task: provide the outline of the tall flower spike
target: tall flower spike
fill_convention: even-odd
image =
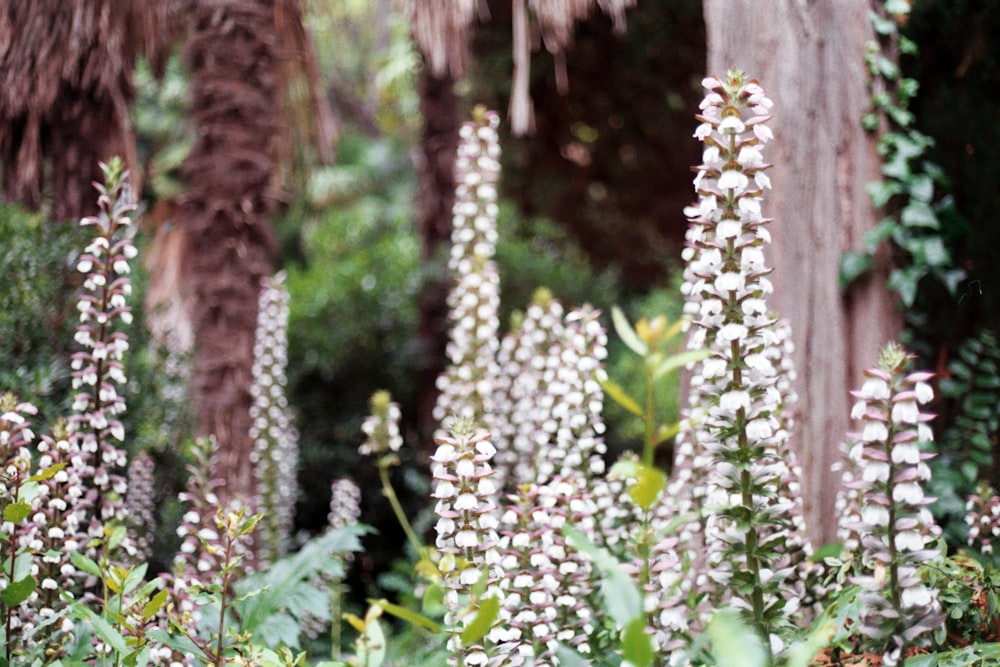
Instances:
[[[439,566],[445,588],[446,625],[452,635],[447,643],[450,650],[449,665],[486,665],[496,648],[486,643],[468,645],[461,642],[461,632],[474,616],[478,601],[470,599],[470,593],[484,575],[488,580],[483,597],[502,597],[498,585],[501,576],[497,529],[499,524],[493,499],[496,492],[490,462],[496,451],[485,431],[473,432],[470,423],[459,420],[451,429],[451,435],[437,437],[438,447],[431,459],[434,488],[432,495],[436,500],[436,545],[441,554]]]
[[[499,272],[493,259],[496,244],[497,184],[500,172],[498,135],[499,115],[478,106],[474,111],[475,120],[462,125],[456,163],[456,199],[453,211],[452,247],[449,265],[455,284],[448,296],[450,335],[446,350],[449,366],[436,382],[440,391],[433,415],[439,424],[450,415],[487,425],[497,366],[497,354],[499,346]]]
[[[703,159],[694,181],[699,202],[686,210],[690,224],[683,256],[687,263],[684,273],[685,312],[692,318],[691,348],[707,347],[711,354],[695,368],[692,393],[703,407],[693,404],[688,423],[695,450],[703,447],[712,463],[706,484],[707,505],[727,508],[709,518],[705,533],[711,576],[720,582],[773,649],[781,647],[775,632],[797,608],[799,600],[785,588],[785,548],[790,536],[790,502],[777,492],[792,474],[780,454],[788,435],[782,427],[783,397],[778,388],[780,374],[773,361],[781,352],[774,349],[782,342],[767,304],[767,295],[773,291],[763,253],[771,238],[760,206],[764,189],[771,187],[761,149],[773,136],[766,124],[772,104],[758,83],[735,69],[722,81],[711,76],[702,82],[707,91],[695,136],[704,143]]]
[[[70,428],[86,461],[91,467],[85,481],[91,485],[89,530],[92,537],[103,538],[103,526],[108,521],[124,521],[124,500],[127,484],[121,473],[126,464],[125,452],[116,445],[125,439],[124,427],[118,416],[125,411],[125,398],[118,392],[126,382],[122,359],[128,347],[128,338],[119,326],[131,324],[132,316],[126,298],[132,293],[129,262],[138,252],[125,232],[131,224],[129,216],[136,207],[128,181],[128,172],[123,170],[121,160],[115,159],[108,164],[101,164],[106,185],[96,184],[100,214],[80,220],[82,226],[95,226],[96,235],[77,262],[77,270],[86,275],[78,307],[81,319],[74,338],[84,349],[72,355],[72,385],[75,392]]]
[[[966,511],[965,522],[968,527],[967,544],[971,547],[977,548],[985,555],[992,555],[994,551],[993,541],[1000,536],[1000,497],[988,483],[982,482],[977,487],[977,493],[968,497],[966,504]]]
[[[290,535],[298,493],[297,473],[299,456],[298,433],[293,423],[285,393],[288,339],[287,334],[289,296],[282,271],[274,277],[262,279],[252,371],[253,381],[251,392],[255,400],[249,412],[252,420],[250,435],[254,442],[253,460],[256,466],[257,492],[256,506],[265,512],[258,538],[265,560],[274,561],[287,553],[291,539]]]
[[[877,367],[866,371],[862,388],[852,393],[858,400],[852,408],[852,417],[860,422],[861,430],[850,454],[862,472],[858,484],[863,496],[860,531],[864,565],[873,570],[872,574],[855,578],[862,589],[862,633],[884,646],[883,661],[885,665],[901,664],[907,648],[921,635],[937,628],[944,621],[936,590],[921,583],[917,565],[938,556],[934,543],[940,535],[928,508],[934,499],[925,496],[923,488],[932,473],[925,462],[931,456],[921,452],[919,443],[932,440],[933,434],[928,425],[932,415],[921,412],[920,407],[932,399],[933,391],[927,382],[932,374],[925,372],[905,372],[910,358],[899,345],[889,344],[883,351]]]

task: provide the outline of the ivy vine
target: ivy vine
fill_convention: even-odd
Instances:
[[[881,244],[889,241],[906,256],[891,269],[887,286],[899,294],[902,304],[909,309],[914,305],[919,284],[926,276],[937,280],[953,295],[966,274],[961,268],[956,267],[942,235],[942,217],[955,211],[953,199],[947,194],[935,200],[936,191],[947,193],[948,182],[941,168],[924,157],[933,144],[932,138],[914,128],[915,118],[909,107],[920,86],[915,79],[903,76],[898,63],[898,55],[916,56],[918,49],[916,43],[901,34],[899,28],[911,10],[909,0],[884,0],[870,16],[877,39],[869,42],[865,60],[871,76],[871,109],[862,118],[863,129],[873,133],[883,128],[883,117],[888,128],[879,136],[877,149],[881,159],[881,179],[868,184],[866,189],[875,207],[885,214],[876,226],[864,235],[864,250],[848,252],[842,257],[840,271],[841,288],[845,288],[875,267],[874,254]]]

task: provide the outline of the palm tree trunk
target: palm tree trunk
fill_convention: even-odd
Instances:
[[[275,146],[279,100],[278,52],[273,0],[193,0],[191,10],[193,29],[188,48],[194,116],[199,136],[182,170],[189,189],[180,204],[189,244],[190,273],[187,282],[192,293],[195,352],[192,371],[192,390],[201,432],[217,438],[217,476],[223,480],[219,501],[236,498],[251,502],[255,491],[249,417],[258,293],[261,277],[272,275],[277,241],[270,221],[275,211]]]

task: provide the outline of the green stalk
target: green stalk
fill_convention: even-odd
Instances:
[[[412,527],[398,499],[390,480],[388,467],[384,465],[379,465],[379,474],[383,489],[383,494],[388,500],[398,521],[406,534],[408,539],[418,555],[423,558],[426,554],[426,549]]]

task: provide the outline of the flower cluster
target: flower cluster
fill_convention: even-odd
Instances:
[[[449,367],[438,379],[439,396],[433,414],[439,423],[449,415],[484,423],[484,415],[490,413],[490,402],[497,373],[496,361],[499,325],[499,272],[493,259],[496,241],[497,193],[496,183],[500,172],[498,133],[499,117],[496,113],[477,107],[474,121],[462,125],[456,164],[456,199],[453,212],[452,250],[448,265],[456,283],[448,296],[449,317],[452,325],[446,351]]]
[[[449,664],[487,665],[491,649],[483,644],[464,645],[459,635],[474,616],[478,600],[470,600],[470,593],[483,576],[488,577],[484,597],[499,597],[500,563],[497,509],[493,499],[496,492],[490,462],[496,451],[486,431],[472,432],[469,423],[460,421],[451,427],[451,435],[437,437],[438,447],[431,459],[434,482],[432,497],[436,499],[436,546],[441,555],[439,566],[445,588],[446,623],[451,633],[448,643],[451,654]]]
[[[349,526],[357,523],[361,515],[361,491],[357,484],[350,478],[341,478],[331,482],[331,494],[330,511],[328,517],[328,525],[333,529]]]
[[[370,456],[380,459],[387,455],[393,455],[402,448],[403,441],[399,428],[401,413],[398,403],[393,402],[389,393],[385,391],[378,391],[373,394],[370,401],[371,414],[362,422],[362,430],[366,437],[359,449],[359,453],[364,456]]]
[[[142,451],[130,461],[127,474],[128,488],[125,501],[130,528],[135,536],[136,556],[138,562],[145,562],[152,555],[155,520],[154,510],[156,501],[154,484],[155,462],[148,452]]]
[[[250,435],[254,443],[251,459],[255,464],[256,488],[256,507],[268,509],[260,528],[259,543],[264,552],[260,555],[271,562],[288,552],[290,535],[298,493],[297,473],[298,455],[298,434],[292,422],[288,402],[285,394],[288,338],[287,333],[289,295],[284,283],[284,273],[279,273],[273,278],[263,278],[259,299],[258,320],[252,369],[253,383],[250,387],[254,402],[250,409],[251,424]]]
[[[773,362],[781,356],[781,340],[766,299],[773,290],[763,252],[771,237],[761,207],[764,189],[771,187],[761,149],[773,136],[766,124],[772,104],[757,82],[734,70],[723,81],[710,76],[702,82],[707,91],[695,136],[706,145],[694,182],[699,202],[685,210],[691,222],[686,237],[684,283],[685,311],[694,323],[688,345],[693,349],[707,347],[711,354],[696,367],[692,380],[691,408],[686,422],[694,450],[702,448],[711,464],[705,483],[706,505],[725,508],[708,518],[705,535],[711,577],[734,595],[733,603],[744,610],[757,629],[776,642],[773,633],[797,607],[798,599],[784,588],[787,570],[778,567],[793,531],[789,517],[795,513],[794,501],[778,493],[779,487],[792,483],[793,474],[782,455],[788,435],[781,422],[786,413],[779,385],[784,371]],[[684,455],[692,459],[698,455],[685,448]]]
[[[592,565],[566,542],[560,529],[568,524],[592,534],[594,522],[594,506],[583,491],[570,480],[554,480],[546,486],[523,485],[508,505],[501,519],[503,528],[500,546],[503,555],[501,565],[506,579],[502,583],[504,593],[503,606],[509,616],[505,664],[520,665],[530,658],[537,667],[556,664],[555,651],[560,644],[573,647],[582,653],[591,653],[589,641],[596,628],[591,605],[593,598]]]
[[[130,324],[133,318],[126,299],[131,293],[129,261],[136,256],[137,250],[125,231],[131,224],[129,216],[136,208],[126,173],[117,159],[102,166],[107,185],[97,184],[99,215],[81,219],[80,225],[95,227],[96,235],[80,257],[76,269],[87,276],[83,283],[83,292],[77,305],[80,321],[74,340],[84,349],[72,355],[72,386],[75,391],[70,429],[90,469],[86,473],[85,481],[90,488],[88,503],[90,513],[88,529],[92,537],[103,538],[105,522],[122,522],[125,517],[124,500],[127,484],[121,473],[126,464],[125,452],[116,445],[125,439],[124,427],[118,416],[125,411],[125,398],[118,391],[126,382],[122,359],[129,345],[127,335],[116,328],[117,323]]]
[[[862,616],[863,632],[884,645],[883,664],[894,665],[901,661],[906,647],[922,634],[937,628],[943,619],[935,590],[922,583],[917,570],[918,565],[939,555],[933,545],[940,533],[928,508],[933,499],[925,496],[924,487],[931,473],[925,461],[929,456],[921,451],[920,444],[934,438],[927,423],[932,417],[920,411],[920,406],[932,400],[933,392],[927,381],[932,375],[926,372],[905,372],[910,357],[896,344],[884,348],[877,367],[866,371],[862,388],[852,394],[858,399],[852,409],[852,418],[860,421],[861,431],[853,436],[855,442],[848,456],[861,473],[856,484],[862,493],[861,525],[857,527],[863,551],[863,562],[873,573],[855,578],[865,591],[861,599],[864,609]]]
[[[985,483],[981,483],[977,488],[977,493],[967,498],[965,522],[968,527],[967,543],[971,547],[977,547],[985,556],[994,554],[993,540],[1000,536],[1000,498],[992,487]]]

